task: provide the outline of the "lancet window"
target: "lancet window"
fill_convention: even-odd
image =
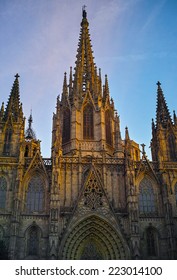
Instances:
[[[0,209],[4,209],[6,205],[6,199],[7,187],[7,183],[6,179],[2,176],[0,178]]]
[[[39,235],[38,228],[36,226],[32,226],[29,231],[28,233],[27,250],[27,255],[36,256],[38,255],[39,241]]]
[[[40,212],[44,210],[44,185],[42,180],[39,176],[35,176],[34,178],[33,176],[28,185],[26,200],[26,207],[28,212]]]
[[[94,134],[93,119],[93,107],[89,104],[85,106],[83,112],[83,133],[84,139],[92,140],[94,138]]]
[[[169,150],[170,160],[175,161],[176,161],[176,155],[175,142],[175,138],[173,134],[171,134],[170,136],[169,134],[168,140],[169,146]]]
[[[156,230],[152,227],[148,227],[150,228],[147,228],[146,234],[147,244],[147,255],[150,257],[154,257],[158,255],[157,248],[158,246],[157,241],[158,243],[158,238]]]
[[[155,197],[152,184],[150,180],[148,178],[144,178],[140,183],[139,190],[139,208],[140,214],[147,214],[154,213],[156,212]]]
[[[111,115],[110,110],[107,110],[105,113],[105,122],[106,138],[106,143],[110,145],[112,145],[112,134],[111,119]]]
[[[6,155],[10,155],[10,149],[12,137],[12,129],[10,128],[9,127],[6,131],[5,135],[4,150],[4,154]]]
[[[63,126],[62,139],[62,143],[64,144],[70,141],[70,131],[71,121],[70,112],[69,108],[66,108],[63,113]]]

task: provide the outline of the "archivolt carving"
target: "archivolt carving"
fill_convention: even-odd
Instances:
[[[129,250],[126,243],[122,239],[120,235],[109,223],[102,219],[96,216],[91,216],[78,224],[73,228],[71,230],[65,242],[62,254],[62,259],[84,259],[85,255],[85,247],[92,247],[93,257],[89,253],[88,259],[99,259],[97,258],[104,259],[129,259]]]

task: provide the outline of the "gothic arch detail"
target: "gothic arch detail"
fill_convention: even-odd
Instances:
[[[65,108],[63,114],[63,126],[62,139],[62,143],[64,144],[70,141],[70,133],[71,117],[69,108]]]
[[[84,259],[129,259],[129,250],[126,243],[122,239],[121,237],[108,222],[94,215],[83,220],[70,230],[70,232],[65,242],[62,253],[62,259],[71,259],[75,260]]]
[[[106,110],[105,115],[105,126],[106,138],[106,142],[107,144],[112,145],[112,134],[111,119],[111,114],[110,110]]]
[[[147,255],[148,257],[153,258],[158,257],[158,233],[156,229],[154,227],[150,226],[146,229],[146,241]]]
[[[5,142],[4,147],[4,154],[6,155],[10,155],[11,150],[12,136],[12,128],[7,128],[5,135],[5,139],[4,144]]]
[[[83,138],[87,140],[93,140],[94,138],[94,132],[93,115],[93,107],[89,104],[88,104],[84,107],[83,112]]]
[[[156,205],[155,196],[152,183],[150,179],[146,177],[142,179],[139,186],[139,208],[140,214],[144,214],[146,215],[156,213]]]
[[[175,140],[175,136],[171,133],[168,137],[169,152],[170,160],[172,161],[176,161],[176,149]]]
[[[98,206],[99,207],[103,205],[103,203],[102,199],[103,193],[102,189],[99,185],[99,181],[98,183],[97,175],[96,177],[95,174],[93,170],[91,171],[86,183],[84,193],[85,203],[84,201],[85,206],[87,206],[92,210],[96,210]]]
[[[40,254],[40,243],[41,231],[39,227],[34,223],[27,229],[26,234],[26,259],[38,259]]]
[[[30,180],[28,184],[26,195],[26,208],[27,212],[41,212],[44,210],[45,202],[45,188],[44,183],[41,177],[37,174],[35,174]]]
[[[0,179],[0,209],[5,209],[6,205],[6,200],[7,186],[7,182],[4,176],[1,176]]]

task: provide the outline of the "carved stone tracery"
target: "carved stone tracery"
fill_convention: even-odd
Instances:
[[[103,205],[102,199],[103,193],[101,188],[100,188],[95,175],[93,171],[92,171],[87,182],[84,193],[85,199],[85,200],[84,204],[89,207],[93,210],[96,210],[98,206],[99,207]]]

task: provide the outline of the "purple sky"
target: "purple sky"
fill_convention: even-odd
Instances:
[[[149,147],[151,136],[151,119],[155,118],[157,81],[160,80],[171,114],[177,107],[176,96],[177,86],[177,1],[169,0],[90,0],[85,1],[73,0],[0,0],[0,103],[4,101],[6,105],[14,79],[14,75],[18,72],[20,76],[20,91],[24,114],[28,118],[32,107],[33,117],[33,127],[39,140],[41,140],[42,156],[50,157],[52,123],[52,116],[55,111],[57,94],[61,94],[64,72],[69,73],[70,66],[75,66],[76,54],[82,16],[82,7],[85,3],[87,12],[96,66],[102,69],[102,80],[107,73],[109,83],[110,93],[114,100],[116,109],[120,115],[122,138],[124,138],[125,125],[129,128],[130,138],[139,143],[145,143],[147,153],[150,159]]]

